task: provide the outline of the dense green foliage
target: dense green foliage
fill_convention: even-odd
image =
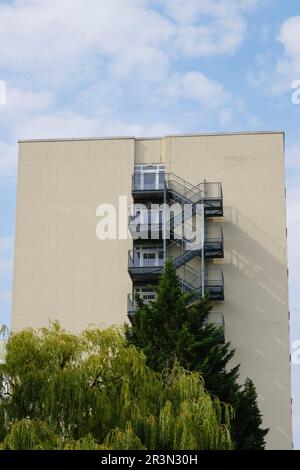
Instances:
[[[7,343],[6,363],[0,366],[0,440],[2,449],[230,449],[232,445],[229,431],[232,414],[231,407],[222,404],[206,392],[199,372],[186,372],[174,361],[172,368],[158,373],[146,366],[144,355],[134,347],[127,344],[121,331],[115,329],[101,330],[87,330],[77,336],[66,333],[55,322],[50,328],[38,331],[26,330],[11,336]]]
[[[233,356],[234,352],[228,343],[224,345],[220,345],[220,331],[212,324],[207,324],[207,317],[213,305],[205,298],[191,304],[191,295],[182,293],[180,283],[172,263],[168,261],[156,291],[157,299],[149,304],[145,304],[137,297],[138,308],[134,318],[134,325],[126,327],[126,336],[129,343],[143,350],[147,360],[147,364],[156,371],[161,371],[177,362],[186,369],[201,372],[204,379],[206,388],[213,394],[219,397],[226,402],[233,402],[238,388],[237,382],[239,366],[227,371],[225,367]]]
[[[262,421],[262,416],[257,404],[257,395],[255,387],[252,381],[248,378],[240,392],[239,397],[239,402],[234,423],[233,433],[236,444],[236,450],[263,449],[265,437],[268,433],[268,429],[261,429]]]
[[[245,383],[245,392],[238,383],[239,371],[238,365],[230,369],[229,362],[234,356],[234,351],[230,347],[230,343],[220,344],[220,329],[206,321],[212,305],[206,298],[196,300],[189,294],[183,294],[178,276],[172,262],[168,260],[156,291],[157,296],[156,300],[147,305],[137,296],[136,300],[138,306],[132,326],[126,326],[126,337],[129,344],[134,345],[144,352],[148,365],[156,371],[161,371],[177,362],[186,369],[199,372],[203,377],[206,389],[221,400],[232,405],[236,413],[236,418],[232,424],[232,434],[237,448],[247,448],[264,449],[264,437],[267,431],[261,429],[262,420],[256,402],[256,395],[252,397],[252,409],[253,417],[248,409],[249,399],[247,401],[249,382]]]

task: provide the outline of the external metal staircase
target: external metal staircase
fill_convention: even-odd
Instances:
[[[139,204],[162,203],[172,206],[173,203],[179,203],[181,207],[181,212],[171,216],[168,221],[164,219],[149,225],[136,223],[135,216],[131,215],[129,221],[129,229],[135,232],[134,247],[142,243],[146,246],[154,242],[160,245],[160,257],[155,256],[155,261],[152,265],[148,259],[146,264],[141,263],[141,253],[135,248],[129,251],[128,262],[128,271],[135,286],[140,286],[158,283],[166,259],[172,257],[174,265],[178,272],[183,292],[194,293],[196,299],[207,293],[211,301],[224,301],[224,281],[222,269],[209,269],[204,265],[204,261],[209,258],[222,258],[224,254],[223,230],[220,224],[205,223],[207,218],[223,216],[223,197],[221,183],[202,182],[197,185],[193,185],[182,178],[172,173],[166,173],[163,178],[159,178],[159,184],[153,185],[141,185],[141,179],[133,175],[132,188],[132,194],[134,202]],[[200,238],[193,225],[194,219],[202,215],[204,239]],[[202,268],[197,270],[189,264],[196,256],[201,258]],[[154,237],[147,237],[151,233]],[[131,310],[134,303],[131,301]],[[178,255],[178,250],[182,251]]]
[[[220,300],[224,300],[224,280],[223,273],[221,269],[214,268],[206,269],[204,282],[205,292],[209,295],[210,300],[215,301]],[[194,292],[197,298],[202,296],[202,280],[201,273],[190,266],[184,266],[184,273],[181,280],[182,288],[183,292],[193,293]]]
[[[185,222],[180,225],[178,224],[176,228],[171,225],[170,230],[170,239],[174,245],[175,244],[181,247],[184,252],[189,251],[195,251],[197,256],[202,256],[202,247],[204,247],[205,258],[223,258],[224,254],[224,246],[223,231],[221,225],[217,224],[206,224],[204,231],[204,242],[200,239],[193,226],[189,222]],[[180,232],[176,229],[180,228]],[[176,218],[178,222],[178,216]]]
[[[223,199],[221,182],[202,182],[197,185],[193,185],[182,178],[172,173],[165,173],[164,180],[160,180],[158,184],[152,186],[150,185],[142,185],[140,180],[135,173],[132,177],[132,196],[135,202],[163,202],[166,195],[167,201],[172,199],[174,201],[178,202],[182,205],[187,204],[193,204],[193,211],[195,211],[196,205],[203,201],[205,205],[205,215],[208,217],[215,217],[223,215]]]
[[[181,247],[184,251],[191,250],[197,251],[197,255],[201,254],[202,246],[199,240],[196,239],[198,235],[190,223],[179,221],[182,217],[175,216],[174,222],[176,218],[176,226],[173,225],[173,218],[168,222],[169,232],[169,241]],[[223,231],[220,224],[209,223],[205,225],[205,230],[204,249],[206,258],[223,258],[224,254],[224,246]],[[130,216],[129,225],[129,229],[134,239],[150,243],[154,240],[162,240],[164,235],[164,230],[163,223],[145,224],[139,223],[134,216]]]
[[[197,204],[204,203],[206,217],[211,216],[223,216],[223,207],[222,188],[220,183],[204,182],[195,186],[178,176],[172,173],[167,173],[165,182],[168,196],[174,201],[178,202],[182,205],[187,204],[192,205],[192,215],[195,215]]]

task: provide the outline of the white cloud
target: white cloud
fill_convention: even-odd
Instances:
[[[262,5],[266,6],[269,2],[269,0],[239,0],[238,3],[242,11],[252,11],[256,9],[258,5],[262,6]]]
[[[103,115],[98,114],[92,117],[88,117],[81,114],[68,112],[58,112],[50,114],[41,114],[20,122],[15,126],[14,133],[20,136],[20,139],[66,138],[123,135],[132,135],[141,136],[160,135],[175,132],[175,128],[162,122],[154,123],[148,126],[144,124],[125,122],[116,118],[115,116],[108,119]]]
[[[176,102],[182,99],[189,99],[194,101],[202,107],[211,109],[222,106],[231,99],[230,95],[219,82],[210,78],[201,72],[197,71],[190,71],[182,74],[173,74],[168,81],[167,79],[156,91],[155,96],[156,101],[168,105]]]
[[[286,20],[281,24],[279,32],[276,38],[277,42],[281,45],[282,51],[276,55],[270,52],[257,54],[256,59],[256,67],[254,71],[250,70],[246,78],[249,85],[254,86],[261,87],[267,95],[273,96],[282,94],[288,92],[292,95],[292,84],[295,80],[300,79],[300,16],[294,16]]]
[[[207,110],[221,106],[220,122],[229,125],[229,112],[221,109],[228,106],[229,95],[220,83],[211,79],[199,71],[193,71],[177,76],[172,71],[173,61],[188,56],[233,53],[245,38],[247,13],[257,5],[257,0],[191,0],[183,4],[182,0],[163,1],[157,0],[111,0],[107,2],[96,0],[16,0],[12,3],[0,3],[0,64],[6,72],[6,79],[8,88],[7,105],[0,110],[0,125],[6,134],[0,145],[4,150],[0,156],[0,174],[14,168],[16,159],[9,156],[15,153],[9,143],[24,138],[68,137],[120,133],[132,133],[149,135],[149,128],[175,132],[174,125],[166,125],[162,119],[148,126],[138,124],[139,117],[133,118],[131,122],[124,123],[118,117],[124,103],[134,99],[134,106],[160,95],[161,105],[171,99],[179,100],[188,98]],[[129,98],[125,94],[129,89],[133,95]],[[163,87],[166,91],[165,96],[161,93]],[[162,8],[155,9],[158,2]]]
[[[173,25],[155,11],[133,0],[111,0],[107,2],[102,2],[98,0],[52,0],[48,2],[41,0],[17,0],[12,4],[0,4],[0,22],[0,61],[3,67],[14,70],[26,71],[43,69],[51,74],[68,73],[69,68],[77,67],[87,63],[86,58],[92,59],[91,54],[95,54],[103,60],[109,60],[112,66],[118,73],[150,73],[152,67],[155,74],[161,67],[166,68],[168,61],[167,57],[161,50],[161,45],[170,39],[173,32]],[[69,80],[80,78],[76,75]]]
[[[88,75],[91,67],[109,67],[111,73],[119,77],[131,76],[151,80],[158,80],[168,72],[171,58],[180,54],[199,56],[204,55],[233,53],[244,39],[246,32],[246,14],[258,3],[254,0],[188,0],[164,0],[162,4],[163,14],[152,7],[161,1],[113,0],[107,2],[96,0],[52,0],[48,2],[41,0],[15,0],[12,4],[0,3],[0,66],[24,75],[32,71],[44,73],[45,81],[59,84],[63,78],[76,81],[83,75]],[[41,75],[32,75],[27,78],[33,81]]]
[[[0,107],[0,124],[1,130],[0,143],[0,176],[8,176],[16,174],[17,164],[17,141],[20,136],[18,133],[14,134],[14,126],[18,126],[19,123],[32,119],[33,115],[38,114],[45,110],[49,111],[55,104],[54,94],[47,91],[36,91],[26,90],[15,87],[7,87],[6,98],[6,104]],[[6,135],[5,139],[1,137]]]
[[[53,138],[90,137],[97,135],[99,132],[99,123],[96,118],[91,118],[75,113],[62,111],[62,112],[39,114],[35,116],[26,118],[25,120],[17,122],[14,128],[14,134],[19,136],[20,139],[36,139]]]
[[[245,14],[252,10],[257,6],[258,0],[188,0],[162,0],[161,2],[169,16],[178,24],[176,35],[175,44],[184,54],[195,56],[218,54],[230,54],[236,51],[242,42],[246,34],[247,28],[246,18]]]
[[[287,75],[300,74],[300,16],[296,16],[290,18],[284,22],[281,26],[280,31],[278,38],[279,42],[283,45],[284,49],[284,55],[278,62],[277,66],[280,73]],[[300,77],[294,76],[295,79]]]
[[[37,112],[50,107],[54,105],[55,101],[54,94],[49,91],[39,91],[37,92],[29,90],[25,90],[8,86],[6,89],[6,103],[1,109],[0,115],[6,115],[10,113],[20,113]]]
[[[257,54],[255,58],[256,66],[255,70],[252,69],[247,73],[246,78],[247,83],[251,86],[258,87],[262,86],[263,87],[268,87],[271,89],[273,82],[271,79],[272,73],[274,76],[274,72],[271,67],[271,57],[267,54],[261,53]]]
[[[194,71],[186,73],[182,76],[181,80],[182,92],[185,97],[193,99],[200,103],[202,105],[208,107],[214,107],[223,105],[225,101],[230,97],[225,91],[222,85],[216,81],[210,79],[202,73]]]

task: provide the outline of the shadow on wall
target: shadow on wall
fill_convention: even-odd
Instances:
[[[233,224],[238,227],[242,231],[246,233],[251,239],[255,241],[260,245],[280,262],[285,265],[286,259],[285,248],[279,244],[271,237],[248,218],[235,208],[233,207],[225,207],[224,210],[224,216],[226,221]]]
[[[231,341],[232,345],[236,350],[236,354],[233,365],[237,362],[241,364],[241,381],[247,376],[251,377],[256,385],[266,424],[272,427],[269,437],[274,433],[282,437],[289,439],[289,434],[287,418],[290,412],[290,371],[288,366],[290,349],[289,342],[287,292],[287,277],[285,249],[235,208],[229,206],[225,209],[223,226],[225,255],[223,260],[216,260],[214,264],[223,264],[225,284],[225,302],[224,306],[225,320],[226,341]],[[274,427],[274,403],[278,403],[278,413]]]
[[[232,340],[232,344],[239,352],[238,361],[243,362],[244,357],[248,364],[258,364],[262,367],[273,366],[277,357],[276,365],[286,367],[289,353],[287,290],[287,274],[285,262],[285,250],[270,237],[234,208],[226,208],[226,220],[223,224],[225,252],[224,260],[215,260],[214,264],[223,264],[225,285],[225,319],[226,331],[230,336],[225,340]]]
[[[254,224],[246,217],[237,210],[231,207],[225,209],[225,221],[223,224],[224,236],[225,254],[223,262],[227,271],[230,266],[237,270],[239,277],[242,272],[247,278],[247,290],[249,287],[249,278],[252,278],[256,285],[256,289],[260,288],[264,290],[278,302],[285,307],[287,300],[287,286],[286,281],[287,277],[285,248],[279,244],[271,237]],[[222,263],[222,259],[218,262]]]

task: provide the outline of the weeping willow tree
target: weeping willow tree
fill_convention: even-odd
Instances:
[[[4,325],[0,325],[0,363],[3,363],[5,359],[6,339],[7,341],[8,333],[8,328]]]
[[[27,330],[11,335],[7,343],[5,363],[0,365],[0,444],[2,449],[142,449],[231,449],[230,424],[232,417],[232,409],[208,394],[198,373],[188,373],[176,364],[171,370],[158,373],[146,367],[144,355],[132,346],[128,346],[121,331],[113,328],[105,330],[90,329],[77,336],[64,332],[57,323],[53,323],[49,329]],[[226,416],[225,424],[221,416]]]

